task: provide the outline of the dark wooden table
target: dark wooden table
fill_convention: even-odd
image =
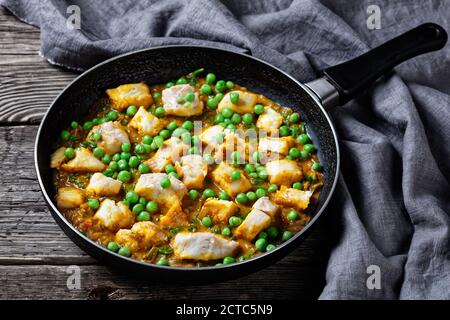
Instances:
[[[45,204],[37,182],[33,161],[34,141],[40,119],[54,98],[77,74],[51,65],[39,55],[39,30],[21,22],[0,6],[0,199],[0,299],[136,299],[226,298],[231,299],[278,299],[317,298],[323,288],[325,280],[325,269],[332,241],[330,235],[331,224],[324,218],[305,242],[293,253],[269,268],[236,280],[208,285],[191,285],[162,283],[156,279],[151,281],[133,278],[129,274],[119,272],[101,264],[83,252],[65,235],[54,221]],[[74,290],[67,289],[67,267],[75,264],[81,268],[81,288]]]

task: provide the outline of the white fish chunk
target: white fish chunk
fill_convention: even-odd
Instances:
[[[111,231],[115,232],[121,229],[130,227],[135,221],[135,216],[125,204],[121,202],[116,203],[116,202],[110,199],[104,199],[101,203],[99,208],[95,214],[94,217],[98,222]]]
[[[264,130],[272,134],[277,132],[283,121],[283,117],[277,112],[273,109],[269,107],[266,107],[264,111],[259,117],[256,123],[256,125],[259,129]]]
[[[167,164],[177,162],[180,158],[186,151],[188,147],[187,145],[183,143],[180,139],[175,137],[171,137],[170,139],[166,140],[163,144],[158,150],[153,157],[146,161],[149,166],[153,172],[163,172]]]
[[[227,93],[218,104],[218,111],[221,112],[226,108],[230,109],[234,112],[241,114],[248,113],[253,113],[253,109],[256,103],[257,98],[255,94],[247,92],[237,90],[232,92],[239,94],[239,100],[237,104],[232,104],[230,97],[231,92]]]
[[[79,207],[84,201],[84,196],[83,191],[80,190],[72,187],[62,187],[64,188],[59,188],[58,191],[56,198],[57,206],[60,209],[71,209]]]
[[[182,157],[179,162],[175,162],[175,167],[179,176],[181,176],[183,182],[188,189],[199,189],[203,187],[203,183],[206,176],[208,172],[208,167],[207,163],[203,159],[201,155],[193,154],[195,155],[187,155]]]
[[[269,178],[270,183],[281,185],[285,185],[289,186],[293,183],[299,181],[303,176],[302,170],[295,161],[291,160],[284,159],[282,160],[277,160],[266,163],[266,168]]]
[[[165,114],[186,117],[202,114],[203,110],[203,102],[199,100],[199,95],[195,91],[194,87],[188,84],[182,84],[178,85],[175,85],[162,91],[162,101],[164,106],[164,110]],[[189,103],[188,107],[185,106],[186,101],[178,102],[177,99],[180,98],[184,98],[187,94],[192,92],[195,96],[193,101]]]
[[[151,173],[147,174],[144,174],[140,176],[136,185],[135,190],[139,195],[144,197],[148,200],[154,201],[161,205],[165,206],[168,210],[170,208],[175,204],[179,204],[187,192],[186,186],[179,180],[172,176],[168,176],[167,174],[163,173]],[[163,188],[160,184],[162,179],[169,177],[172,185],[168,188]]]
[[[235,231],[235,236],[246,239],[249,241],[251,241],[262,231],[270,226],[272,220],[270,216],[264,212],[258,209],[252,209],[241,224]]]
[[[102,171],[106,168],[105,164],[98,159],[87,149],[82,147],[76,149],[76,153],[75,158],[66,163],[61,165],[62,169],[69,172],[97,172]]]
[[[128,126],[133,128],[137,130],[140,135],[149,135],[153,136],[158,134],[164,127],[164,123],[158,118],[147,111],[144,107],[140,107],[137,112],[131,120],[128,125]]]
[[[225,190],[230,196],[234,196],[240,193],[248,191],[252,186],[250,182],[245,175],[241,169],[241,178],[238,180],[231,180],[231,173],[238,169],[229,165],[222,161],[215,169],[211,175],[213,182],[218,185],[221,189]]]
[[[285,186],[281,186],[280,190],[277,191],[273,197],[273,201],[278,204],[288,207],[293,207],[299,210],[303,210],[307,208],[309,204],[311,197],[313,193],[312,191],[305,191],[292,188],[289,188]]]
[[[260,210],[274,218],[279,211],[279,206],[274,203],[267,197],[261,197],[253,204],[252,208]]]
[[[115,196],[120,192],[122,184],[121,182],[115,179],[108,177],[101,173],[94,173],[91,177],[88,185],[86,189],[86,193],[96,196]]]
[[[236,213],[239,209],[237,205],[234,202],[226,200],[221,200],[213,198],[208,198],[203,205],[199,214],[199,217],[202,218],[209,215],[215,224],[227,224],[230,217]]]
[[[64,147],[60,147],[51,155],[50,166],[52,168],[59,168],[61,165],[66,159],[64,153],[66,148]]]
[[[206,261],[211,260],[223,259],[224,257],[231,256],[236,252],[240,245],[236,241],[228,240],[212,233],[208,232],[198,232],[194,233],[188,232],[179,232],[173,240],[172,245],[176,256],[182,259],[190,259]]]
[[[291,146],[295,145],[295,140],[291,137],[274,138],[272,137],[264,137],[259,140],[258,149],[260,152],[264,152],[265,153],[271,151],[269,152],[285,155],[287,155]]]
[[[101,140],[96,144],[103,149],[104,153],[109,154],[114,154],[121,151],[121,145],[124,143],[130,143],[130,141],[127,133],[120,123],[116,122],[109,121],[99,125],[93,127],[88,135],[89,138],[93,133],[97,132],[101,134]]]
[[[108,95],[114,109],[121,111],[125,110],[128,106],[133,105],[138,106],[142,106],[146,108],[150,106],[153,102],[152,96],[150,92],[149,88],[145,83],[141,82],[141,83],[124,84],[112,89],[107,89],[106,92]]]

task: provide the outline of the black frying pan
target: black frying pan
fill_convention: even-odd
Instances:
[[[80,247],[94,257],[114,266],[143,275],[156,275],[160,278],[175,280],[200,280],[212,281],[235,277],[256,271],[273,263],[289,253],[304,239],[327,205],[336,185],[339,168],[339,149],[335,129],[324,108],[346,103],[399,63],[420,54],[441,49],[447,41],[447,35],[444,29],[438,25],[429,23],[420,26],[382,45],[351,61],[326,69],[322,78],[306,84],[300,83],[279,69],[265,62],[247,55],[210,47],[194,46],[170,46],[147,49],[119,56],[106,61],[83,73],[63,90],[51,105],[41,124],[37,135],[35,151],[35,164],[40,186],[54,218],[66,234]],[[217,267],[185,268],[158,266],[123,257],[106,249],[89,239],[71,225],[55,206],[55,190],[52,180],[52,170],[49,165],[53,146],[62,129],[68,126],[72,120],[81,120],[95,101],[105,94],[105,89],[115,87],[121,84],[144,81],[150,84],[168,82],[201,67],[217,74],[219,79],[227,79],[246,87],[255,92],[262,93],[282,105],[291,107],[306,120],[308,131],[319,151],[319,158],[324,167],[324,184],[319,201],[311,220],[303,230],[271,252],[243,262]]]

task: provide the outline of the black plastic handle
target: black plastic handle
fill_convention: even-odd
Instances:
[[[324,70],[325,77],[335,86],[339,93],[339,105],[343,105],[368,87],[380,77],[388,72],[394,67],[408,59],[412,58],[421,54],[438,50],[445,46],[448,37],[446,31],[439,25],[432,23],[427,23],[419,26],[381,45],[354,59]]]

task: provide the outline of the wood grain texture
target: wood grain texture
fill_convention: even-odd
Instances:
[[[0,6],[0,159],[1,163],[0,188],[0,299],[163,299],[200,298],[259,299],[316,298],[323,289],[326,263],[332,241],[326,220],[318,226],[308,239],[293,253],[269,268],[240,279],[211,285],[200,285],[170,284],[139,279],[102,265],[79,249],[61,230],[53,219],[41,195],[34,168],[33,157],[34,142],[38,123],[56,95],[74,78],[77,74],[51,65],[38,55],[39,45],[39,30],[19,21]],[[81,269],[81,290],[68,290],[66,284],[68,275],[66,271],[69,265],[78,265]]]
[[[39,36],[39,30],[34,27],[25,24],[19,21],[2,7],[0,9],[0,123],[38,123],[53,100],[57,95],[77,74],[51,65],[38,54],[40,45]]]

